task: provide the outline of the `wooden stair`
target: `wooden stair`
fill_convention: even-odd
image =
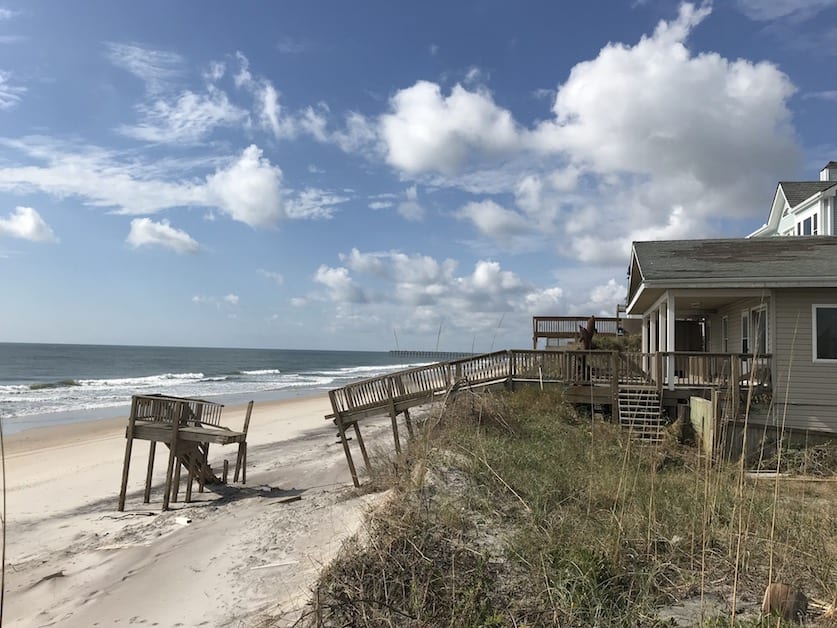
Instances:
[[[619,388],[618,409],[620,426],[627,428],[632,437],[649,442],[658,442],[662,439],[664,424],[661,414],[661,397],[657,387],[653,385],[631,384],[620,384]]]
[[[208,443],[201,443],[184,441],[178,444],[177,457],[179,464],[196,479],[200,487],[206,485],[219,484],[223,481],[215,475],[210,465],[206,460],[208,452]]]

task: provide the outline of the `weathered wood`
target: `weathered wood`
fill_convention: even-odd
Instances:
[[[246,485],[246,451],[247,449],[246,436],[248,432],[254,401],[250,400],[247,406],[244,423],[242,431],[244,435],[244,439],[239,444],[234,475],[234,482],[238,482],[239,472],[242,471],[242,483]]]
[[[137,404],[136,399],[132,399],[132,402],[126,434],[126,446],[124,459],[120,493],[118,507],[118,511],[124,511],[126,496],[133,439],[134,439],[134,426],[136,414],[136,408]]]
[[[149,503],[151,490],[153,470],[156,452],[156,441],[150,441],[149,450],[149,455],[143,501],[145,503]]]
[[[353,426],[356,438],[361,451],[367,473],[371,472],[371,467],[369,457],[360,431],[359,422],[355,421],[353,424]]]
[[[163,508],[167,509],[171,501],[177,501],[180,484],[181,467],[186,467],[192,482],[197,479],[201,493],[206,483],[215,483],[220,480],[212,473],[207,460],[210,444],[238,444],[242,479],[246,462],[246,435],[252,410],[252,401],[248,406],[245,422],[245,432],[236,432],[219,424],[222,405],[202,400],[158,395],[137,395],[132,398],[131,410],[126,431],[126,462],[123,466],[122,486],[120,491],[119,508],[124,509],[131,450],[134,439],[150,440],[149,458],[145,481],[144,502],[149,503],[157,442],[164,442],[169,448],[169,454],[164,491]],[[191,495],[191,483],[187,488],[187,501]]]

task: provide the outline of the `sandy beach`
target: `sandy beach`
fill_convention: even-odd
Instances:
[[[125,442],[125,417],[32,430],[6,438],[7,502],[7,531],[5,623],[10,626],[255,626],[266,613],[292,623],[298,616],[320,568],[334,556],[344,539],[360,528],[363,512],[382,496],[350,497],[351,480],[334,427],[323,418],[331,409],[324,395],[255,404],[249,432],[247,486],[236,484],[198,494],[196,487],[191,504],[173,503],[170,512],[160,512],[167,448],[158,448],[151,504],[141,502],[148,448],[147,442],[135,441],[125,512],[116,511]],[[224,458],[234,465],[236,448],[215,447],[209,458],[214,469],[220,470]],[[387,417],[364,426],[364,438],[371,443],[387,434]],[[239,430],[244,420],[244,407],[224,408],[222,424]],[[298,501],[284,502],[290,496],[300,496]]]

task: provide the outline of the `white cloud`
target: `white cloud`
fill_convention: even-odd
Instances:
[[[553,120],[541,124],[528,136],[531,144],[546,155],[560,158],[563,175],[553,175],[550,186],[531,196],[527,213],[540,206],[551,223],[563,225],[573,255],[587,261],[611,262],[625,253],[631,237],[697,237],[711,231],[712,222],[747,218],[764,211],[762,190],[772,187],[781,174],[794,171],[798,154],[787,104],[795,89],[788,78],[774,64],[725,59],[716,53],[691,54],[684,42],[692,30],[711,13],[709,8],[683,4],[676,19],[658,24],[652,36],[643,36],[636,45],[607,44],[595,59],[577,64],[556,94]],[[583,190],[577,189],[580,176],[588,180]],[[571,197],[557,188],[576,189]],[[644,225],[631,231],[624,225]]]
[[[237,306],[239,303],[239,296],[231,293],[222,297],[222,301],[230,305]]]
[[[502,242],[521,235],[531,233],[531,227],[522,215],[515,211],[506,209],[491,199],[479,202],[471,202],[462,207],[457,213],[457,218],[470,220],[480,233],[498,242]]]
[[[266,227],[275,226],[285,215],[281,190],[282,171],[262,156],[262,151],[254,144],[244,150],[240,158],[229,167],[207,177],[205,191],[206,199],[234,219],[254,227]]]
[[[19,206],[6,218],[0,218],[0,235],[6,235],[36,242],[57,242],[57,239],[51,229],[36,210],[30,207],[23,207]]]
[[[457,172],[470,155],[497,155],[509,152],[519,147],[518,129],[510,113],[496,105],[488,91],[469,91],[457,84],[448,96],[443,96],[439,85],[426,81],[419,81],[410,87],[399,91],[390,100],[390,112],[380,117],[380,134],[386,146],[386,162],[409,174],[433,171],[449,174]]]
[[[331,140],[344,151],[349,153],[358,152],[365,153],[376,157],[378,152],[383,152],[383,149],[378,146],[380,139],[376,124],[358,112],[349,112],[345,117],[344,129],[336,131],[331,134]]]
[[[14,106],[20,102],[22,94],[26,93],[27,89],[21,86],[10,84],[10,74],[0,70],[0,110],[8,109]]]
[[[418,201],[418,193],[417,188],[414,184],[405,191],[406,200],[402,201],[398,206],[397,211],[405,220],[412,222],[419,222],[423,220],[425,216],[425,210]]]
[[[15,11],[5,8],[0,8],[0,21],[3,21],[11,19],[19,14],[19,12]]]
[[[305,108],[299,118],[298,123],[300,129],[308,134],[319,142],[327,142],[329,139],[327,131],[327,120],[326,116],[329,111],[326,103],[320,103],[316,109],[310,106]]]
[[[211,87],[206,94],[198,94],[191,91],[184,91],[175,99],[159,99],[136,107],[144,119],[139,124],[132,126],[121,126],[119,131],[128,136],[148,142],[171,143],[196,142],[202,139],[217,126],[231,126],[241,124],[247,117],[247,112],[231,103],[225,92]]]
[[[300,219],[329,219],[333,217],[337,206],[350,200],[349,196],[317,188],[305,188],[297,193],[286,202],[286,213],[289,218]]]
[[[277,42],[276,47],[279,52],[283,54],[300,54],[312,51],[317,47],[310,41],[303,39],[286,36],[283,37]]]
[[[371,201],[368,206],[374,210],[380,210],[390,208],[394,206],[394,203],[391,201]]]
[[[769,21],[790,16],[799,19],[807,19],[827,8],[837,6],[837,0],[737,0],[737,5],[740,10],[751,19],[759,21]]]
[[[834,102],[837,102],[837,90],[823,90],[825,91],[811,92],[804,94],[803,99],[816,99]]]
[[[278,285],[282,285],[284,282],[284,278],[282,274],[278,272],[274,271],[270,271],[263,269],[258,269],[258,273],[277,284]]]
[[[107,56],[113,64],[129,72],[142,80],[148,92],[154,94],[159,93],[168,89],[172,81],[182,74],[183,58],[176,53],[151,49],[138,44],[131,44],[111,42],[107,44]]]
[[[131,227],[126,242],[134,248],[145,246],[158,246],[170,249],[180,254],[198,252],[199,244],[187,233],[171,226],[168,220],[164,219],[159,222],[155,222],[148,218],[138,218],[131,221]]]
[[[332,268],[325,265],[321,265],[316,272],[313,280],[327,287],[332,300],[339,303],[363,303],[367,302],[367,298],[361,288],[352,280],[347,269],[343,267]]]
[[[175,160],[145,164],[132,160],[120,160],[117,154],[91,147],[79,147],[69,150],[63,145],[36,137],[4,142],[6,146],[20,150],[34,158],[47,162],[45,166],[0,167],[0,190],[30,192],[34,189],[59,197],[80,196],[88,205],[111,208],[122,214],[151,214],[165,209],[184,206],[217,209],[234,219],[254,227],[274,227],[285,215],[282,193],[282,171],[262,156],[262,151],[255,145],[248,146],[239,156],[223,160],[206,179],[173,179],[173,170],[184,166],[189,169],[207,164],[186,162],[182,165]],[[207,163],[218,162],[214,158]]]

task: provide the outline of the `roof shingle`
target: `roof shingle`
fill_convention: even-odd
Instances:
[[[837,237],[829,236],[779,237],[730,239],[657,241],[635,242],[634,248],[644,281],[703,279],[736,279],[757,281],[766,279],[785,280],[792,286],[794,279],[824,278],[834,278],[837,287]]]
[[[837,181],[786,181],[779,183],[790,206],[794,207],[815,194],[826,190],[837,185]]]

